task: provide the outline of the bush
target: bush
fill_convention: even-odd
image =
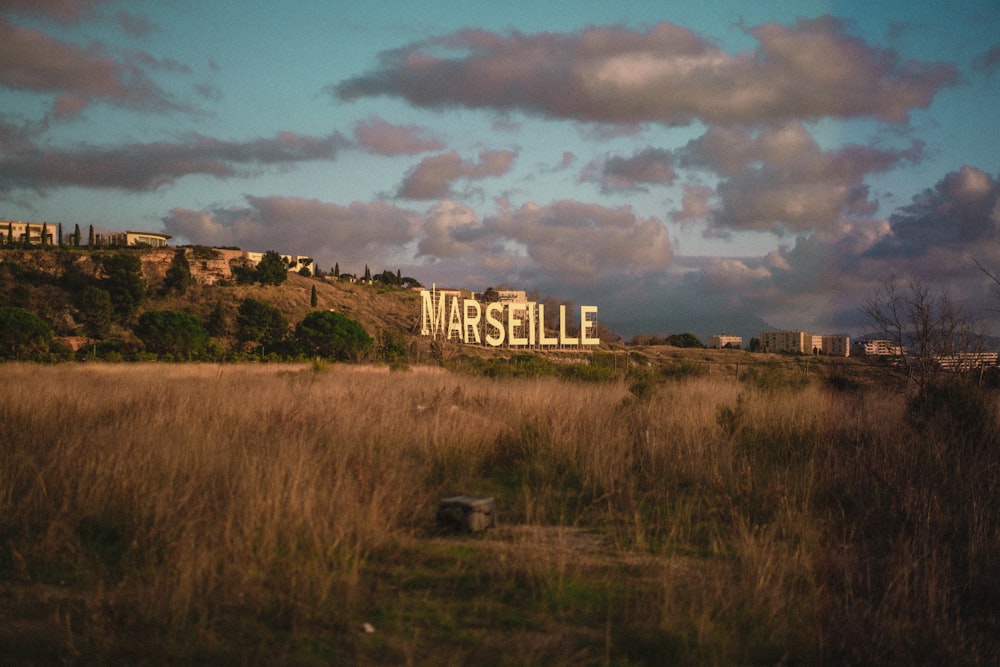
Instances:
[[[295,339],[307,354],[316,355],[342,360],[356,360],[372,346],[372,339],[358,322],[342,314],[329,311],[312,311],[296,326]]]
[[[22,356],[33,356],[47,352],[51,341],[51,333],[49,325],[29,311],[16,307],[0,307],[0,354],[9,358],[16,358]]]
[[[269,304],[250,298],[246,298],[241,302],[236,316],[237,334],[237,340],[241,343],[257,343],[267,346],[271,346],[283,341],[287,334],[288,328],[288,321],[279,309]]]
[[[200,319],[188,313],[177,311],[149,311],[140,316],[135,332],[149,351],[159,354],[170,355],[179,360],[198,356],[207,346],[210,336]]]

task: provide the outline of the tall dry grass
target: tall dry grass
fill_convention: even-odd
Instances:
[[[541,379],[498,381],[418,368],[405,372],[358,366],[69,365],[53,366],[0,365],[0,577],[14,613],[35,609],[20,597],[50,586],[62,591],[61,641],[83,655],[135,658],[149,636],[167,656],[299,660],[305,655],[362,663],[470,663],[503,646],[512,661],[575,664],[671,662],[685,664],[988,662],[997,655],[995,606],[1000,600],[996,398],[986,398],[975,437],[949,436],[934,411],[914,415],[900,395],[874,391],[833,392],[816,383],[757,382],[707,376],[673,378],[634,394],[625,381],[596,385]],[[462,493],[496,496],[501,529],[474,539],[441,538],[432,519],[439,498]],[[377,618],[383,634],[372,644],[357,639],[357,623]],[[55,632],[47,615],[34,628],[41,637]],[[295,637],[302,645],[290,650],[279,638]]]

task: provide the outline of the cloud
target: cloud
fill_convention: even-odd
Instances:
[[[485,223],[489,230],[520,246],[542,272],[571,283],[592,284],[600,281],[601,277],[616,273],[627,274],[666,265],[672,260],[673,252],[666,228],[657,218],[640,218],[628,207],[611,208],[569,200],[561,200],[545,206],[529,203],[515,209],[504,207],[495,215],[486,218]]]
[[[65,25],[77,24],[82,18],[93,15],[95,8],[103,4],[108,4],[111,0],[4,0],[0,7],[0,11],[6,11],[27,16],[51,19]]]
[[[119,24],[126,33],[135,37],[146,37],[152,34],[158,29],[156,24],[145,14],[120,11],[116,14],[116,18]]]
[[[958,81],[954,66],[901,59],[895,51],[877,48],[847,33],[842,22],[826,17],[814,20],[801,20],[789,27],[771,23],[748,30],[759,46],[755,52],[730,55],[686,28],[663,22],[639,32],[622,27],[596,27],[572,33],[501,34],[469,29],[381,53],[381,67],[328,88],[329,92],[341,100],[383,95],[400,97],[417,106],[429,108],[463,107],[510,111],[599,123],[687,125],[696,120],[712,123],[769,123],[800,119],[873,117],[896,123],[906,122],[910,110],[927,107],[939,89]]]
[[[1000,67],[1000,44],[991,48],[976,58],[975,66],[987,76],[993,76]]]
[[[393,125],[378,117],[370,117],[369,119],[361,121],[355,126],[354,135],[358,144],[368,152],[384,156],[409,155],[444,149],[444,142],[430,133],[427,129],[414,125]]]
[[[603,193],[639,190],[648,185],[663,185],[672,183],[678,176],[673,167],[674,159],[670,152],[650,147],[637,152],[630,157],[614,156],[606,158],[602,163],[591,163],[584,171],[581,180],[599,182]]]
[[[271,249],[289,253],[302,254],[326,261],[373,261],[387,259],[391,253],[407,244],[413,238],[416,228],[416,220],[411,212],[380,202],[343,206],[312,199],[292,197],[248,197],[249,206],[205,211],[174,208],[163,220],[166,232],[194,243],[217,246],[234,246],[261,251]]]
[[[968,250],[1000,245],[1000,181],[982,170],[971,166],[964,166],[956,172],[949,173],[933,187],[914,197],[912,203],[900,209],[890,217],[891,235],[870,251],[872,256],[893,257],[920,257],[943,247],[958,248]]]
[[[418,244],[418,255],[433,260],[458,258],[470,256],[480,257],[484,253],[495,254],[504,252],[498,245],[499,239],[487,229],[475,211],[471,207],[448,200],[444,200],[433,206],[424,218],[422,226],[423,237]]]
[[[254,173],[249,169],[269,165],[286,165],[304,161],[335,159],[338,151],[350,142],[337,132],[316,138],[282,131],[271,138],[260,138],[244,142],[225,141],[200,135],[192,135],[183,141],[134,144],[108,148],[87,145],[65,150],[27,148],[13,155],[0,158],[0,198],[14,189],[29,189],[44,193],[54,188],[72,186],[95,188],[110,188],[136,192],[152,191],[171,184],[182,177],[194,174],[210,175],[219,178],[245,177]]]
[[[398,198],[425,200],[450,198],[452,185],[460,179],[474,180],[503,175],[509,171],[517,154],[512,151],[499,150],[480,152],[478,162],[465,161],[454,151],[424,158],[420,163],[408,172],[398,191]]]
[[[904,150],[880,149],[858,145],[850,145],[824,152],[800,123],[794,122],[758,133],[730,127],[713,127],[700,137],[690,142],[681,152],[681,165],[689,167],[704,167],[723,177],[715,190],[720,203],[709,219],[711,227],[722,230],[755,230],[781,233],[817,229],[837,222],[844,217],[864,217],[873,215],[878,205],[869,198],[864,179],[868,174],[887,171],[905,160],[915,162],[923,156],[923,145],[919,142]],[[688,210],[677,215],[688,217],[707,201],[701,192],[697,200],[691,198]]]
[[[96,45],[85,49],[53,39],[41,31],[19,27],[0,17],[0,87],[39,93],[71,94],[82,100],[98,100],[120,107],[150,111],[189,110],[170,99],[169,95],[151,81],[137,62],[114,59]],[[173,63],[160,62],[147,54],[136,52],[132,59],[156,68],[173,67]]]

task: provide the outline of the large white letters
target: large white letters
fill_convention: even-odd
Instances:
[[[573,336],[567,333],[572,323],[567,305],[559,305],[558,336],[548,334],[545,325],[545,305],[537,302],[488,303],[484,308],[476,299],[460,299],[457,293],[421,290],[421,335],[436,337],[441,334],[447,341],[456,338],[465,343],[485,344],[494,348],[506,344],[511,347],[560,346],[589,346],[601,344],[596,335],[598,306],[581,306],[579,310],[579,336]]]

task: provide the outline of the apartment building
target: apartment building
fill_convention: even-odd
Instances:
[[[728,334],[715,334],[711,336],[710,335],[707,347],[711,349],[721,349],[727,346],[738,349],[742,347],[742,337]]]
[[[768,331],[760,333],[760,342],[763,352],[801,354],[819,354],[848,357],[850,353],[850,340],[849,336],[831,335],[818,335],[798,330],[789,331]]]

